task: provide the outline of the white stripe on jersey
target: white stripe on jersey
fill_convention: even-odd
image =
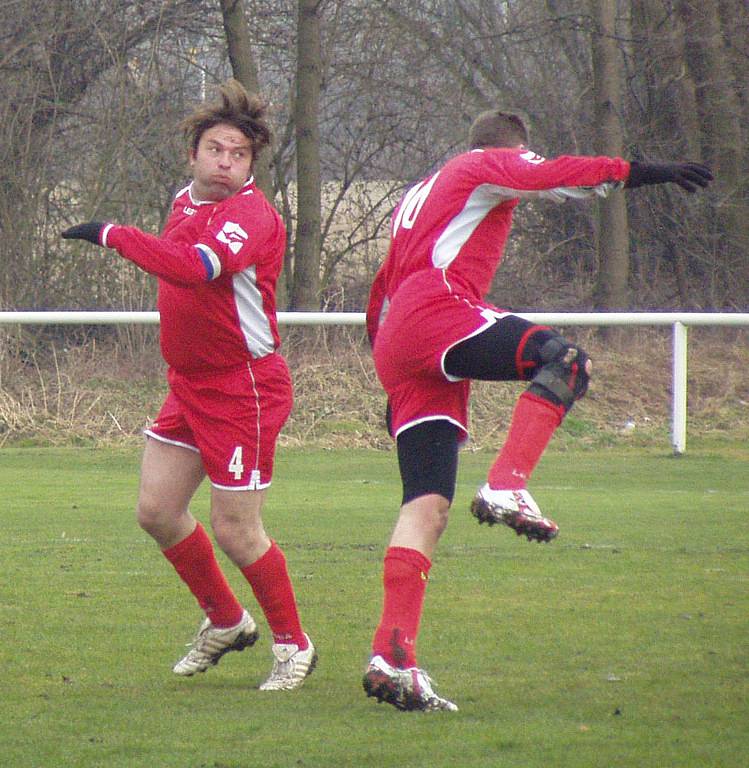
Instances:
[[[518,193],[501,186],[487,183],[478,185],[467,199],[463,208],[449,223],[436,242],[432,250],[432,265],[438,268],[445,269],[453,262],[462,248],[492,208],[500,204],[503,200],[516,198]]]
[[[591,196],[595,194],[601,197],[607,197],[611,191],[622,188],[624,186],[623,182],[604,182],[598,186],[586,187],[560,187],[552,189],[542,190],[535,193],[524,192],[519,195],[527,198],[533,196],[554,201],[554,202],[561,203],[570,198],[577,199],[583,199]]]
[[[257,388],[256,380],[252,368],[251,364],[247,363],[247,369],[252,385],[253,394],[256,402],[256,428],[255,457],[254,466],[250,476],[250,483],[258,484],[259,478],[255,478],[256,473],[259,477],[260,454],[261,446],[261,415],[262,403]]]
[[[274,351],[274,340],[269,320],[264,310],[262,295],[256,284],[256,265],[251,266],[233,276],[234,295],[238,313],[241,330],[244,336],[248,349],[255,358],[262,357]]]
[[[623,186],[623,182],[605,182],[599,185],[590,187],[561,187],[539,190],[522,190],[488,183],[477,186],[467,199],[462,210],[452,219],[437,240],[432,250],[432,266],[443,269],[448,268],[473,233],[492,209],[504,201],[519,198],[541,198],[560,203],[569,198],[586,198],[595,195],[606,197],[610,192]]]

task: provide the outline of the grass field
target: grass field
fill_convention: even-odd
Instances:
[[[560,538],[548,546],[527,543],[506,529],[478,527],[465,510],[491,459],[487,453],[463,453],[455,511],[432,570],[420,640],[420,661],[437,680],[437,690],[459,703],[459,713],[402,713],[364,697],[360,682],[379,608],[381,555],[398,506],[399,486],[392,452],[282,450],[265,513],[267,527],[285,548],[304,622],[320,651],[319,668],[300,691],[289,694],[261,693],[255,689],[270,669],[269,634],[261,620],[261,642],[252,650],[227,656],[217,668],[193,679],[176,679],[169,670],[201,619],[190,597],[133,518],[139,450],[5,448],[0,451],[3,533],[0,555],[4,573],[0,594],[2,694],[0,701],[0,763],[13,768],[74,766],[207,768],[380,766],[655,767],[737,767],[749,764],[748,646],[749,610],[749,450],[748,446],[693,443],[686,455],[675,459],[664,450],[620,448],[547,453],[531,487],[542,508],[561,525]],[[251,591],[234,570],[226,571],[252,611]],[[193,510],[206,521],[207,495],[203,487]]]

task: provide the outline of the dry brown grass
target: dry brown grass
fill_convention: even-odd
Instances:
[[[69,346],[58,339],[31,343],[5,333],[0,339],[0,444],[103,445],[139,442],[142,428],[155,414],[164,395],[163,364],[152,338],[133,345],[118,339]],[[384,400],[361,331],[346,329],[299,329],[285,332],[285,351],[295,383],[295,409],[281,436],[281,446],[390,448],[390,441],[383,429]],[[671,336],[669,330],[619,329],[604,338],[592,330],[578,331],[576,337],[594,359],[596,373],[587,398],[575,408],[565,422],[556,444],[597,444],[615,439],[667,441],[671,414]],[[688,427],[690,435],[723,434],[734,439],[749,436],[749,331],[742,329],[690,329]],[[524,385],[475,383],[472,407],[472,447],[496,447],[502,440],[516,398]],[[632,431],[622,429],[629,419],[636,425]]]

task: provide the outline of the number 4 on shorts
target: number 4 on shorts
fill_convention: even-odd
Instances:
[[[233,475],[236,480],[241,479],[244,471],[244,467],[242,459],[243,451],[242,446],[236,446],[228,465],[228,469]]]

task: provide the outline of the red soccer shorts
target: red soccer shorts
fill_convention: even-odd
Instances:
[[[404,281],[393,296],[384,321],[376,334],[373,355],[377,374],[387,394],[391,410],[391,424],[393,436],[410,427],[428,420],[445,419],[456,425],[468,436],[468,404],[470,392],[470,381],[449,376],[444,370],[444,358],[452,347],[484,330],[507,313],[489,304],[470,299],[451,286],[443,270],[430,269],[416,273]]]
[[[150,437],[199,452],[207,475],[216,488],[234,490],[258,490],[270,486],[277,437],[291,411],[293,400],[291,380],[284,357],[272,354],[241,367],[209,374],[184,376],[170,368],[168,375],[170,391],[152,426],[146,432]]]

